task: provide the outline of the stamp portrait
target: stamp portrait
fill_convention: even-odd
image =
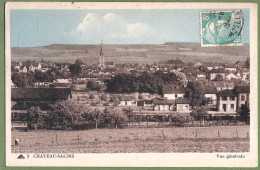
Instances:
[[[231,11],[218,11],[202,12],[200,13],[201,31],[201,45],[205,47],[206,46],[228,45],[241,45],[243,42],[243,18],[242,11],[240,10],[235,10]]]

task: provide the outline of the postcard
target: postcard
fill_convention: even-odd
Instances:
[[[38,166],[56,167],[228,167],[258,167],[258,135],[257,42],[257,3],[165,3],[95,2],[7,2],[5,13],[5,54],[6,138],[6,166],[40,167]]]

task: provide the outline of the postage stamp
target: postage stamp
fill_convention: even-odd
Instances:
[[[232,11],[218,11],[202,12],[200,13],[201,33],[201,43],[202,47],[204,47],[221,46],[219,45],[225,46],[230,45],[228,46],[237,45],[242,45],[243,43],[243,18],[242,11],[240,10],[234,10]]]
[[[254,167],[258,165],[258,152],[257,94],[257,5],[249,3],[105,3],[90,2],[86,3],[45,2],[7,2],[5,10],[5,53],[6,145],[6,166],[20,166],[115,167]],[[204,48],[211,46],[215,48]]]

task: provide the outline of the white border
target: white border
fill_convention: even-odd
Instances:
[[[256,167],[258,164],[258,125],[257,118],[258,93],[257,84],[258,84],[257,67],[257,4],[249,3],[172,3],[168,2],[164,3],[118,3],[114,2],[104,3],[91,2],[87,3],[53,2],[7,2],[5,10],[5,47],[5,77],[6,87],[5,91],[6,99],[6,166],[53,166],[82,167],[80,166],[97,167]],[[10,33],[10,10],[13,9],[208,9],[222,9],[226,8],[250,8],[250,87],[251,94],[250,95],[251,118],[250,131],[250,152],[244,153],[246,159],[221,159],[217,158],[216,153],[137,153],[126,154],[122,153],[116,154],[75,154],[75,159],[28,159],[18,160],[16,156],[20,155],[11,153],[11,89],[9,88],[11,83],[11,68]]]

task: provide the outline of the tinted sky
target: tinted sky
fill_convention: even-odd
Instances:
[[[53,44],[100,44],[103,39],[104,44],[162,44],[166,42],[193,42],[200,43],[200,31],[199,12],[202,10],[11,10],[11,47],[24,47],[43,46]],[[243,30],[245,43],[249,43],[249,10],[245,9],[242,10],[244,18],[244,25]]]

